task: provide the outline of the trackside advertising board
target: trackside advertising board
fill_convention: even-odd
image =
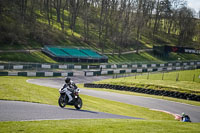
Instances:
[[[181,53],[196,54],[200,54],[200,50],[192,48],[186,47],[180,47],[172,46],[168,46],[164,45],[166,46],[154,46],[153,49],[155,53],[160,53],[160,54],[164,52],[165,53],[173,52],[177,53]]]

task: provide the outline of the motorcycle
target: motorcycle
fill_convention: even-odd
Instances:
[[[66,93],[66,92],[68,88],[64,88],[62,89],[63,88],[59,89],[60,96],[58,100],[58,103],[61,108],[63,108],[67,105],[71,105],[73,106],[78,110],[82,108],[82,100],[79,96],[80,90],[79,88],[75,89],[70,95],[72,96],[73,100],[70,102],[68,102],[69,99]]]

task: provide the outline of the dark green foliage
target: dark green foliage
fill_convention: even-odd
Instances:
[[[141,0],[133,1],[135,0],[125,1],[119,0],[113,1],[103,0],[91,1],[75,0],[77,1],[69,0],[0,0],[0,39],[1,49],[24,49],[39,48],[45,45],[54,45],[81,46],[88,47],[103,52],[117,52],[120,58],[122,51],[137,50],[146,48],[150,48],[155,45],[173,45],[192,46],[194,43],[196,48],[199,44],[193,40],[198,41],[199,30],[194,30],[195,27],[199,28],[196,24],[198,20],[194,19],[194,15],[189,9],[185,7],[184,2],[181,3],[179,0],[161,0],[157,1],[153,0]],[[157,11],[154,14],[153,11]],[[195,40],[194,37],[198,38]]]

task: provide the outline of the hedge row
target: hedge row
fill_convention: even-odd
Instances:
[[[118,90],[128,91],[132,92],[143,93],[153,95],[165,96],[170,97],[182,99],[192,100],[196,101],[200,101],[200,95],[199,95],[184,93],[173,91],[159,90],[147,89],[135,87],[130,87],[117,85],[103,84],[98,84],[86,83],[85,82],[84,87],[97,88],[102,88]]]

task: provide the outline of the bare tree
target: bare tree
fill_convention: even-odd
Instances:
[[[61,10],[60,12],[61,8],[62,0],[55,0],[53,1],[54,7],[56,10],[57,18],[57,22],[61,23],[60,22],[60,17],[61,19],[60,15],[61,16],[60,14]]]
[[[110,39],[112,43],[111,45],[113,45],[113,54],[114,54],[117,48],[117,42],[118,44],[117,38],[118,38],[117,34],[118,36],[119,23],[118,19],[119,17],[117,11],[118,13],[119,1],[117,0],[112,0],[111,3],[110,10],[109,19],[110,17],[109,24],[109,28],[110,26],[109,31],[109,37],[110,35],[109,39]]]
[[[69,0],[69,5],[70,17],[69,21],[70,25],[70,29],[73,31],[75,31],[76,20],[79,12],[79,10],[81,6],[81,1],[79,0]]]
[[[182,7],[179,11],[178,21],[179,27],[180,32],[179,33],[178,44],[182,46],[187,43],[191,42],[195,34],[196,22],[194,18],[194,15],[192,11],[186,7]]]
[[[198,12],[198,18],[200,18],[200,9]]]
[[[63,6],[62,7],[61,14],[62,18],[61,16],[62,20],[61,18],[60,23],[62,31],[64,31],[65,25],[65,11],[68,6],[68,0],[65,0],[62,4]]]
[[[27,0],[21,0],[20,5],[21,3],[20,9],[21,13],[22,23],[25,23],[26,12],[27,8]]]
[[[111,19],[110,17],[109,19],[110,14],[114,12],[113,11],[111,8],[113,8],[109,5],[111,5],[111,2],[108,0],[102,0],[100,4],[101,6],[100,11],[99,26],[99,35],[98,33],[99,42],[98,42],[101,49],[102,53],[104,52],[105,44],[107,40],[109,37],[108,38],[108,33],[110,29],[109,27]]]
[[[172,28],[173,24],[175,28],[176,27],[175,24],[176,26],[178,15],[178,9],[179,9],[184,6],[185,6],[186,2],[185,4],[185,0],[167,0],[168,2],[166,6],[165,13],[165,19],[166,19],[168,23],[167,28],[167,32],[170,36]]]
[[[44,3],[46,16],[48,23],[49,27],[51,24],[50,13],[50,9],[51,5],[50,7],[52,0],[45,0]]]
[[[83,6],[83,10],[84,14],[83,13],[84,17],[83,15],[84,27],[84,41],[87,42],[88,42],[89,36],[89,27],[90,13],[91,12],[90,9],[90,4],[91,4],[88,0],[84,0]]]
[[[163,10],[164,1],[162,0],[158,0],[156,3],[156,9],[155,20],[153,30],[153,37],[155,35],[158,30],[161,17],[161,13]]]

